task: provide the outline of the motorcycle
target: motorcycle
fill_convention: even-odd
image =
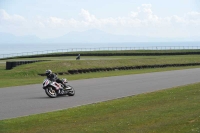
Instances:
[[[62,79],[62,81],[66,86],[65,88],[64,85],[60,83],[54,82],[56,81],[51,81],[48,79],[44,79],[43,84],[43,89],[44,89],[46,94],[51,98],[56,98],[58,96],[64,95],[73,96],[75,95],[75,91],[73,87],[69,85],[66,84],[68,83],[67,79]]]

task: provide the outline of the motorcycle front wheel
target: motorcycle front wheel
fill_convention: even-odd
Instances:
[[[67,95],[72,96],[76,95],[75,94],[75,91],[73,87],[69,85],[66,86],[71,88],[70,90],[69,88]]]
[[[51,98],[56,98],[58,94],[57,93],[54,89],[51,88],[53,87],[49,87],[45,89],[46,94]]]

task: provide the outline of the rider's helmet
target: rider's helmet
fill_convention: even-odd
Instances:
[[[45,76],[48,76],[52,74],[52,71],[50,70],[46,70],[45,74],[47,75]]]

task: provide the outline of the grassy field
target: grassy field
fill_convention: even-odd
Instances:
[[[132,96],[115,100],[109,101],[88,105],[78,107],[59,111],[23,117],[12,119],[4,120],[0,121],[0,133],[5,133],[73,133],[141,133],[196,133],[200,132],[200,103],[199,105],[200,97],[200,88],[199,90],[200,83],[194,84],[165,90]]]
[[[81,57],[81,60],[76,60],[72,59],[75,57],[70,57],[38,58],[34,58],[35,60],[42,59],[52,59],[52,61],[39,62],[35,63],[18,66],[11,70],[5,70],[5,63],[0,63],[0,87],[16,86],[21,85],[34,84],[41,83],[45,77],[40,76],[37,74],[44,73],[46,69],[50,69],[54,72],[58,73],[61,72],[66,72],[69,70],[75,69],[98,68],[111,67],[130,66],[145,65],[160,64],[164,64],[187,63],[200,63],[200,55],[187,55],[179,56],[181,55],[177,56],[132,56],[124,57],[126,56],[116,57]],[[90,73],[75,75],[59,75],[60,78],[65,77],[69,79],[67,80],[73,80],[90,78],[94,78],[112,76],[143,73],[147,72],[151,72],[171,70],[183,69],[200,67],[200,66],[191,66],[189,67],[160,68],[152,69],[136,70],[118,71],[100,72],[94,73]],[[5,60],[8,61],[12,61],[10,60]],[[19,59],[22,60],[24,59]]]
[[[5,120],[0,120],[0,133],[52,133],[56,132],[61,133],[105,133],[153,133],[151,132],[160,133],[195,133],[200,132],[200,103],[199,105],[200,97],[200,88],[199,90],[200,83],[197,84],[189,85],[150,93],[137,95],[110,101],[87,105],[60,111],[53,112]],[[50,69],[54,72],[62,72],[74,69],[92,68],[111,67],[144,65],[159,64],[190,63],[200,63],[200,55],[180,55],[178,56],[125,56],[99,57],[81,57],[81,60],[76,61],[74,57],[53,57],[31,58],[26,58],[6,60],[0,60],[0,88],[4,87],[43,83],[42,82],[45,77],[37,75],[40,73],[44,73],[46,69]],[[145,73],[193,68],[200,68],[200,66],[189,66],[187,67],[174,67],[150,69],[130,70],[114,71],[90,73],[71,75],[59,75],[60,78],[65,77],[69,80],[85,79],[90,78],[94,78],[124,75]],[[15,60],[51,60],[53,61],[40,62],[29,64],[19,66],[11,70],[5,70],[5,62]],[[145,52],[141,50],[140,52]]]

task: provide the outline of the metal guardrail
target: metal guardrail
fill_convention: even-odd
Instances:
[[[113,51],[130,50],[178,50],[195,49],[200,49],[200,46],[152,46],[148,47],[107,47],[91,48],[78,48],[62,49],[52,50],[40,51],[26,52],[18,53],[4,54],[0,54],[0,59],[16,57],[35,55],[41,55],[45,54],[60,53],[72,52],[89,51],[105,51],[105,50],[109,51]]]

